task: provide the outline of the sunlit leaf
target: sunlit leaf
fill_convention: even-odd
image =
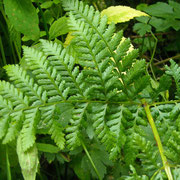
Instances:
[[[125,6],[112,6],[102,11],[102,15],[107,15],[108,17],[108,23],[114,22],[115,24],[125,22],[130,20],[136,17],[144,16],[148,16],[147,14],[138,10]]]

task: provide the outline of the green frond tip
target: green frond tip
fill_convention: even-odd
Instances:
[[[35,138],[36,132],[36,128],[37,124],[40,119],[40,114],[38,108],[34,108],[32,109],[27,110],[24,112],[25,116],[25,120],[24,120],[22,129],[20,133],[21,134],[23,149],[24,153],[26,151],[34,145],[36,137]]]
[[[167,74],[173,77],[174,80],[176,85],[177,90],[176,95],[177,99],[180,98],[180,69],[179,65],[174,62],[176,61],[170,60],[171,65],[169,66],[166,65],[165,67],[166,69],[166,74]]]
[[[24,94],[28,96],[31,103],[36,104],[36,105],[45,103],[47,99],[47,95],[46,91],[43,91],[42,87],[39,86],[35,83],[33,78],[29,76],[25,70],[23,68],[16,64],[17,65],[6,65],[4,68],[6,71],[10,79],[10,81],[12,81],[17,88],[21,89]]]
[[[76,104],[75,108],[72,113],[72,117],[70,121],[70,125],[66,128],[67,135],[66,136],[67,142],[66,140],[67,146],[70,150],[71,150],[81,145],[81,139],[82,141],[81,132],[82,121],[86,112],[87,106],[88,108],[88,103],[82,103],[80,104]]]
[[[60,149],[64,149],[65,143],[65,137],[64,139],[65,134],[63,133],[63,129],[59,123],[54,120],[52,123],[51,128],[50,126],[49,133],[50,133],[52,138],[56,144]]]

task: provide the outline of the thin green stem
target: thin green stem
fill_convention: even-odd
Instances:
[[[149,65],[153,76],[155,80],[157,80],[154,72],[152,66],[154,58],[155,53],[156,51],[158,40],[155,36],[151,30],[150,32],[155,41],[154,49],[153,50],[150,61]]]
[[[142,42],[142,44],[140,50],[140,57],[142,57],[144,44],[145,38],[146,37],[143,37]]]
[[[164,169],[164,167],[162,167],[156,171],[153,175],[150,180],[154,180],[155,177],[159,172],[160,171]]]
[[[60,170],[59,165],[57,159],[55,162],[55,166],[57,174],[57,180],[61,180],[60,174]]]
[[[21,55],[19,54],[21,54],[18,49],[17,44],[18,43],[14,42],[14,46],[19,60],[20,63],[21,59]]]
[[[86,154],[88,158],[96,173],[99,179],[100,180],[102,180],[102,178],[101,178],[99,173],[90,155],[84,143],[83,142],[81,143]]]
[[[173,180],[173,178],[171,172],[170,167],[167,160],[166,155],[165,157],[163,147],[161,142],[160,137],[159,135],[156,127],[152,116],[150,110],[150,106],[145,102],[147,101],[143,100],[144,107],[148,120],[153,132],[154,137],[156,141],[159,151],[162,161],[166,174],[168,178],[168,180]]]
[[[167,62],[171,60],[172,59],[176,59],[180,58],[180,54],[176,54],[178,55],[165,59],[160,61],[156,63],[153,64],[155,65],[159,65]]]
[[[0,24],[6,38],[10,45],[12,52],[12,58],[14,58],[10,60],[12,61],[9,61],[12,63],[18,63],[18,61],[17,61],[13,45],[12,41],[9,35],[9,28],[7,32],[6,27],[5,29],[4,25],[1,21]],[[9,20],[8,22],[8,20],[3,9],[1,9],[1,12],[3,16],[6,23],[8,29]],[[9,63],[8,61],[8,63],[6,62],[7,65]]]
[[[8,151],[8,147],[6,145],[6,163],[7,175],[7,179],[10,180],[12,179],[11,176],[10,164],[9,159]]]
[[[39,3],[39,1],[37,1],[37,5],[39,10],[42,17],[43,22],[46,33],[47,38],[49,41],[49,33],[48,28],[44,15],[43,11]]]
[[[180,103],[180,100],[174,100],[170,101],[158,102],[148,105],[150,106],[154,106],[166,104],[173,104]]]
[[[3,65],[6,65],[7,63],[4,51],[2,40],[1,35],[0,38],[0,50],[2,55]]]

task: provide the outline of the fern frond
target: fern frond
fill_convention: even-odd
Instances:
[[[13,105],[15,110],[27,107],[29,103],[28,97],[23,95],[23,93],[16,88],[11,84],[9,82],[1,81],[0,82],[0,95],[3,96],[4,99],[7,99],[12,102]]]
[[[179,64],[177,64],[172,60],[170,60],[171,65],[169,66],[171,67],[165,66],[166,68],[166,74],[171,75],[174,79],[176,86],[177,90],[176,94],[177,98],[176,96],[177,99],[180,98],[180,67],[177,65]]]
[[[166,153],[167,157],[175,163],[179,164],[180,162],[179,158],[180,152],[180,132],[175,130],[173,132],[172,130],[171,136],[168,141],[166,146],[168,147],[166,151]]]
[[[9,126],[10,117],[7,115],[5,117],[5,115],[2,117],[0,117],[0,139],[3,138],[3,137],[6,133]]]
[[[70,87],[70,92],[72,95],[76,95],[78,98],[78,96],[84,99],[85,99],[85,97],[83,93],[83,87],[84,89],[82,82],[81,77],[78,66],[75,67],[75,62],[74,58],[67,53],[66,49],[63,49],[62,45],[55,43],[50,42],[43,40],[41,40],[42,48],[44,49],[42,49],[45,55],[48,56],[47,60],[57,71],[57,72],[61,74],[62,80],[64,80],[66,83],[66,87]]]
[[[74,35],[76,36],[74,40],[78,46],[79,56],[78,62],[85,67],[89,67],[87,74],[88,78],[88,81],[94,83],[94,82],[98,83],[93,87],[93,91],[96,91],[97,96],[103,99],[112,99],[116,93],[113,87],[123,92],[119,94],[119,100],[132,99],[132,97],[136,98],[136,97],[149,83],[149,78],[145,74],[145,61],[137,61],[135,60],[138,55],[138,51],[136,50],[129,52],[128,51],[130,47],[130,43],[129,39],[122,41],[122,32],[115,34],[115,30],[113,22],[110,26],[105,25],[106,20],[105,16],[97,21],[96,27],[93,23],[92,17],[85,17],[85,14],[91,14],[96,13],[92,6],[89,8],[81,3],[75,0],[67,0],[69,1],[63,2],[65,9],[70,10],[69,17],[70,15],[69,25],[73,31],[75,31]],[[104,73],[105,69],[100,69],[98,65],[103,61],[107,61],[107,67],[111,68],[114,70],[106,77],[110,78],[105,81],[102,77],[103,72]],[[103,91],[99,89],[105,89],[107,80],[111,81],[111,78],[116,81],[116,83],[109,92],[107,90]],[[141,80],[141,85],[137,86],[138,82],[142,77],[143,75],[143,80]],[[127,73],[128,78],[125,77]],[[137,82],[134,82],[136,79],[137,78]],[[73,3],[76,6],[72,6]],[[139,88],[136,90],[134,89]],[[129,91],[127,90],[132,89]],[[108,45],[111,44],[111,46]]]
[[[64,149],[65,143],[65,137],[64,139],[65,134],[63,132],[63,128],[57,121],[53,120],[49,130],[49,134],[50,133],[52,138],[56,144],[60,149]]]
[[[27,62],[32,72],[35,76],[37,80],[39,85],[43,87],[43,89],[47,91],[47,95],[52,98],[48,100],[50,101],[54,101],[59,99],[60,102],[60,100],[64,100],[68,97],[65,97],[63,93],[66,91],[68,91],[69,88],[64,89],[64,82],[61,77],[59,73],[58,75],[56,69],[51,66],[46,59],[46,57],[43,53],[36,50],[32,48],[24,47],[24,55]]]
[[[18,88],[28,96],[30,101],[33,102],[33,105],[36,105],[45,103],[47,98],[46,95],[46,91],[43,91],[42,87],[39,87],[35,82],[34,84],[34,79],[29,76],[26,71],[22,69],[23,68],[18,65],[8,65],[4,67],[8,75],[9,76],[11,81],[13,81],[14,85]]]
[[[108,126],[107,125],[106,121],[107,117],[106,117],[108,105],[107,104],[103,104],[98,103],[94,104],[91,110],[91,117],[93,121],[93,126],[98,139],[105,145],[106,149],[111,155],[112,152],[112,158],[114,158],[114,151],[118,151],[120,149],[116,149],[116,140],[114,136],[114,133],[110,131]]]
[[[131,165],[130,164],[130,169],[131,171],[130,176],[124,176],[123,179],[126,180],[136,180],[134,179],[139,180],[149,180],[148,176],[144,175],[140,176],[138,175],[135,168]]]
[[[124,128],[123,121],[125,121],[125,116],[124,118],[123,110],[126,108],[123,106],[117,106],[113,105],[108,107],[109,113],[108,111],[109,116],[107,116],[107,125],[112,133],[116,140],[115,146],[111,151],[110,158],[113,159],[117,158],[121,151],[122,146],[123,147],[126,140],[126,137],[124,132]]]
[[[78,104],[76,105],[74,110],[73,113],[71,121],[70,119],[70,124],[66,129],[66,130],[68,134],[66,136],[67,142],[66,140],[67,146],[70,150],[71,150],[81,145],[81,132],[82,120],[88,106],[88,103],[81,103],[83,104]]]
[[[5,136],[3,139],[3,144],[6,144],[10,142],[15,139],[18,135],[18,134],[21,129],[24,116],[23,112],[21,111],[14,111],[16,112],[12,112],[9,117],[10,118],[9,121],[9,126]]]
[[[152,142],[146,140],[146,139],[139,135],[138,134],[134,134],[134,143],[137,149],[139,149],[140,153],[136,156],[139,158],[140,158],[144,167],[143,167],[145,171],[147,171],[149,174],[150,172],[152,173],[161,167],[162,165],[158,160],[159,157],[158,150],[154,145]]]
[[[79,47],[78,50],[81,55],[79,57],[79,63],[87,69],[84,69],[83,73],[85,77],[84,79],[87,83],[86,84],[89,88],[88,90],[89,96],[92,96],[91,92],[96,91],[97,96],[93,98],[97,98],[101,97],[103,99],[110,99],[115,95],[114,88],[117,88],[116,84],[120,84],[121,87],[121,83],[118,79],[118,78],[113,72],[114,67],[111,64],[110,54],[109,53],[106,47],[102,42],[98,40],[98,38],[97,34],[94,34],[93,31],[89,30],[87,25],[83,22],[77,20],[77,22],[71,13],[70,18],[71,23],[70,21],[71,26],[75,32],[74,34],[76,35],[75,41],[77,42]],[[111,83],[111,89],[109,88],[110,86],[110,82],[117,82],[115,84]],[[88,95],[87,93],[85,94]]]
[[[41,117],[41,124],[40,128],[43,129],[47,129],[49,134],[51,135],[51,137],[55,142],[57,146],[61,149],[63,149],[65,144],[65,137],[64,139],[65,134],[63,132],[63,128],[59,122],[58,122],[56,117],[55,116],[57,110],[58,112],[58,108],[55,103],[54,105],[45,106],[40,108],[42,116]]]
[[[36,128],[37,122],[38,122],[40,117],[39,116],[39,112],[38,108],[35,108],[27,110],[24,112],[25,116],[25,120],[24,120],[22,129],[20,133],[21,134],[23,149],[24,152],[28,150],[29,148],[33,146],[35,142]]]

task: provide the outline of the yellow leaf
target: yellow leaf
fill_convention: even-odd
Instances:
[[[70,44],[71,40],[75,37],[73,36],[72,35],[73,32],[69,32],[66,38],[64,43],[64,47],[66,47]]]
[[[114,24],[125,22],[130,20],[136,17],[143,16],[149,16],[149,15],[145,13],[135,9],[131,8],[127,6],[112,6],[110,7],[106,9],[105,9],[101,12],[102,16],[105,15],[107,15],[108,19],[108,24],[110,24],[112,22],[116,23]]]

